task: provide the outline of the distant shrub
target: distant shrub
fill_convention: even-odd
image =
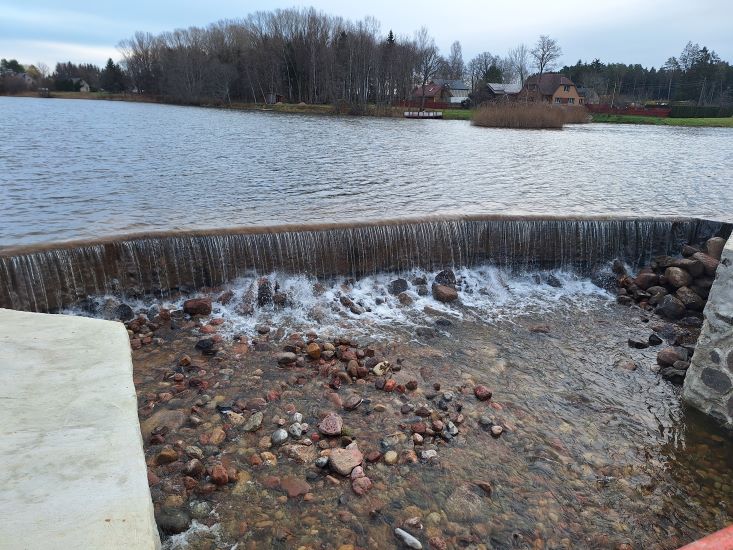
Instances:
[[[679,105],[673,105],[671,112],[670,117],[675,118],[724,118],[733,116],[733,107],[709,106]]]
[[[472,118],[472,125],[487,127],[528,129],[561,129],[564,124],[581,123],[588,122],[589,116],[586,109],[581,106],[560,106],[543,103],[529,103],[518,101],[514,102],[501,102],[484,104],[475,111]]]

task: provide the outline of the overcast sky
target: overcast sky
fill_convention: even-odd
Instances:
[[[398,35],[411,35],[422,25],[426,25],[444,54],[455,39],[462,42],[465,62],[482,50],[503,55],[510,48],[521,42],[531,45],[539,34],[547,34],[558,40],[563,50],[562,64],[573,64],[579,59],[624,62],[659,67],[669,56],[678,55],[688,40],[713,48],[724,60],[733,61],[733,1],[725,0],[562,0],[555,2],[532,0],[454,0],[450,2],[427,0],[375,0],[364,2],[346,2],[342,0],[282,1],[208,0],[204,1],[130,0],[119,2],[68,0],[0,0],[0,57],[15,58],[24,63],[44,62],[51,68],[59,61],[104,63],[108,57],[120,59],[115,44],[139,30],[155,32],[190,26],[204,26],[217,20],[241,17],[253,11],[300,6],[311,6],[330,14],[356,20],[368,15],[378,18],[385,34],[391,28]]]

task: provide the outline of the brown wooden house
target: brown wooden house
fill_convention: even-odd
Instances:
[[[559,73],[544,73],[540,79],[539,75],[534,75],[528,78],[518,95],[518,99],[529,101],[541,101],[555,105],[584,105],[584,98],[579,94],[576,86],[570,79]]]

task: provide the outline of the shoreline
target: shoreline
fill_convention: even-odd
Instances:
[[[194,107],[209,108],[244,111],[254,111],[290,114],[299,114],[329,116],[347,116],[389,118],[403,118],[403,113],[411,107],[367,105],[366,112],[350,112],[348,106],[339,111],[333,104],[293,104],[289,103],[271,104],[260,104],[237,102],[227,102],[215,103],[200,102],[185,103],[166,101],[150,96],[123,93],[119,94],[113,94],[97,92],[51,92],[50,97],[41,99],[70,99],[120,101]],[[455,109],[440,109],[443,113],[443,120],[470,120],[472,110],[459,108]],[[31,91],[13,95],[4,95],[10,97],[39,98],[38,94]]]
[[[165,101],[154,97],[131,94],[112,94],[97,92],[51,92],[49,99],[72,99],[118,101],[142,103],[224,109],[242,111],[252,111],[329,116],[364,116],[384,118],[402,118],[402,113],[410,107],[368,105],[366,112],[337,111],[335,105],[307,104],[289,104],[285,103],[270,105],[236,102],[226,103],[184,103]],[[733,117],[723,118],[664,118],[648,116],[601,114],[592,114],[591,123],[606,124],[622,124],[688,127],[733,128]],[[443,116],[442,120],[462,120],[469,121],[475,109],[441,109]],[[15,97],[34,98],[39,97],[36,92],[29,92],[12,95],[3,95],[3,97]]]

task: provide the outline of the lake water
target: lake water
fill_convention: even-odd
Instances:
[[[729,206],[733,197],[733,129],[591,125],[572,126],[560,131],[524,131],[476,128],[464,121],[437,121],[288,115],[115,102],[0,97],[0,246],[89,238],[145,231],[291,223],[329,222],[460,213],[584,215],[681,215],[733,221]]]

